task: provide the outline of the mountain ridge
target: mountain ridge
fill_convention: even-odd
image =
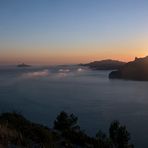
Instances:
[[[121,61],[109,59],[105,59],[105,60],[96,61],[85,64],[81,64],[81,66],[86,66],[94,70],[111,70],[118,69],[125,64],[127,63]]]

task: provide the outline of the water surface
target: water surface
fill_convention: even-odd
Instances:
[[[0,66],[0,112],[11,111],[17,111],[22,113],[28,118],[33,121],[45,124],[51,127],[53,126],[53,122],[59,112],[63,110],[68,112],[73,113],[78,116],[80,125],[85,131],[91,135],[95,135],[95,133],[100,129],[107,133],[110,123],[114,120],[118,120],[122,123],[126,125],[132,136],[132,140],[136,148],[148,148],[148,125],[148,82],[127,81],[121,80],[109,80],[108,77],[109,71],[92,71],[86,68],[77,66],[66,66],[42,67],[18,68],[14,66]]]

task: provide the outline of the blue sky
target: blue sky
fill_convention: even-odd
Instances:
[[[93,60],[107,58],[120,58],[124,60],[134,58],[131,56],[139,56],[147,54],[148,45],[147,41],[148,37],[148,0],[0,0],[0,58],[2,63],[18,62],[19,61],[24,60],[35,63],[56,63],[56,59],[61,59],[57,63],[70,63],[69,58],[70,60],[72,56],[77,60],[72,62],[83,61]],[[55,60],[48,61],[48,58]],[[69,59],[66,61],[65,58]]]

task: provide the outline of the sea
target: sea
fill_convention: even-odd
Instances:
[[[109,127],[111,122],[117,119],[122,125],[126,125],[127,130],[131,133],[131,141],[135,146],[135,148],[148,148],[148,82],[135,81],[123,80],[110,80],[108,77],[110,71],[106,71],[92,70],[86,67],[75,65],[42,66],[19,67],[12,65],[8,66],[0,66],[0,113],[11,111],[10,112],[14,111],[20,113],[30,120],[34,122],[40,123],[45,125],[51,128],[53,127],[53,123],[57,116],[62,110],[70,114],[72,113],[78,117],[78,122],[82,129],[89,135],[94,136],[100,130],[108,134]]]

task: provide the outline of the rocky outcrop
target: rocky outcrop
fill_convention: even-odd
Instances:
[[[109,74],[109,78],[113,79],[117,78],[118,79],[136,80],[141,81],[148,81],[148,56],[143,58],[138,58],[136,57],[134,61],[129,62],[126,64],[122,66],[122,67],[115,71],[113,71]]]
[[[18,67],[30,67],[32,65],[28,65],[23,63],[18,65],[16,66]]]

